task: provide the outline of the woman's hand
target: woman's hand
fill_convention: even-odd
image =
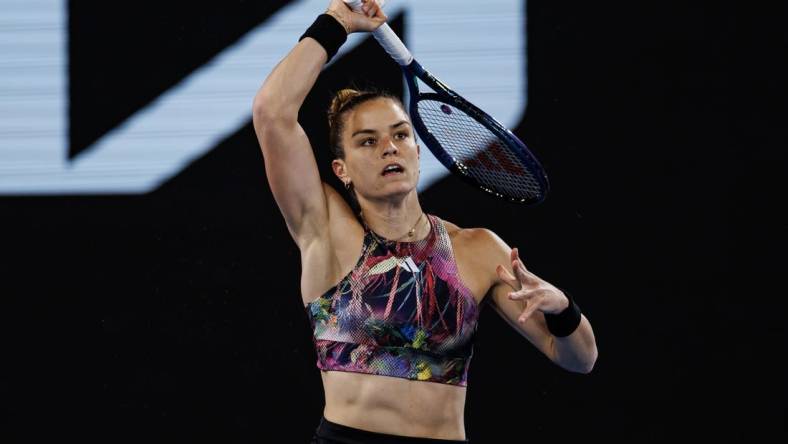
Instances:
[[[364,32],[369,32],[373,31],[386,22],[387,18],[377,0],[362,0],[362,9],[363,13],[357,13],[353,11],[341,0],[332,0],[329,5],[326,13],[331,15],[339,21],[344,26],[348,33],[363,31]]]
[[[509,299],[523,301],[525,308],[517,320],[522,324],[537,310],[546,313],[556,314],[564,310],[569,304],[569,300],[561,290],[527,270],[519,257],[518,251],[515,247],[511,252],[512,265],[516,278],[502,265],[498,265],[496,269],[499,278],[515,290],[508,295]]]

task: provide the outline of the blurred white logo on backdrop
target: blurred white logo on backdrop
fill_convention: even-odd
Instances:
[[[293,46],[303,30],[326,5],[326,0],[295,0],[116,127],[72,159],[68,159],[68,4],[66,0],[0,0],[0,163],[0,195],[51,195],[140,194],[149,192],[176,175],[251,120],[251,102],[264,77]],[[423,66],[472,102],[489,112],[505,125],[515,126],[521,119],[526,107],[525,1],[495,0],[481,2],[390,0],[385,9],[391,18],[405,11],[406,33],[403,40]],[[428,187],[447,172],[427,150],[423,150],[420,189]],[[357,46],[368,35],[354,34],[340,51],[340,56]]]

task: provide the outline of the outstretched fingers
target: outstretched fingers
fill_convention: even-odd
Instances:
[[[525,323],[532,314],[537,311],[539,306],[536,300],[531,299],[527,301],[526,308],[517,320],[521,323]]]
[[[498,265],[496,268],[497,274],[500,279],[508,285],[514,290],[516,291],[520,289],[520,284],[516,277],[511,274],[504,266]]]
[[[525,265],[519,257],[519,252],[517,248],[513,248],[511,253],[512,267],[518,280],[522,286],[538,286],[541,280],[525,268]]]

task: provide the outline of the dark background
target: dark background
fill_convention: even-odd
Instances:
[[[767,131],[765,104],[780,102],[771,95],[779,83],[764,77],[742,89],[747,68],[760,56],[748,48],[757,39],[742,31],[762,26],[727,2],[602,4],[578,1],[528,1],[528,109],[515,131],[537,154],[550,175],[553,188],[544,204],[528,208],[498,201],[449,177],[422,194],[423,208],[463,227],[485,226],[519,249],[527,266],[541,277],[571,290],[595,329],[600,355],[591,375],[571,374],[552,364],[490,310],[483,311],[469,378],[466,425],[470,442],[576,442],[583,439],[652,442],[690,438],[738,443],[784,432],[782,292],[757,290],[763,277],[778,273],[772,230],[785,231],[784,220],[759,216],[780,175],[784,135]],[[323,393],[308,323],[299,295],[299,257],[269,191],[250,116],[250,123],[155,192],[134,196],[1,197],[8,307],[0,313],[4,360],[0,393],[4,427],[18,443],[71,437],[107,442],[307,442],[323,410]],[[219,2],[70,2],[71,151],[74,155],[287,3],[236,0]],[[398,69],[370,40],[324,72],[302,110],[302,121],[315,147],[324,178],[339,186],[329,173],[324,112],[332,91],[352,83],[402,91]],[[407,18],[392,17],[396,31],[407,25]],[[784,47],[785,36],[769,35]]]

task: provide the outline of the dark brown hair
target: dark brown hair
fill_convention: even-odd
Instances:
[[[369,91],[360,91],[348,88],[338,91],[333,98],[328,110],[329,138],[330,147],[334,155],[334,158],[344,159],[345,155],[344,149],[341,144],[341,136],[344,126],[344,115],[359,105],[368,101],[379,98],[384,98],[394,100],[404,111],[405,109],[400,99],[388,92],[375,90]]]

